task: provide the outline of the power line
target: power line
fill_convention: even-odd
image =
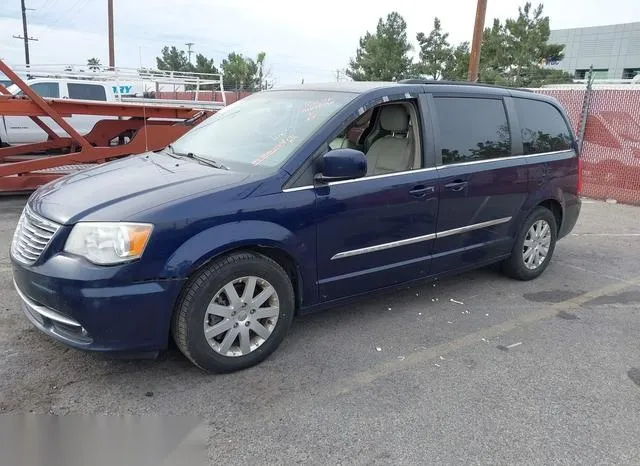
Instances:
[[[28,36],[26,10],[34,10],[30,8],[26,8],[25,0],[21,0],[21,5],[23,28],[23,36],[17,35],[13,35],[13,38],[20,39],[24,41],[25,55],[25,64],[28,65],[30,64],[29,48],[29,41],[36,41],[39,39]]]
[[[67,9],[59,15],[56,15],[57,19],[48,25],[51,28],[59,23],[64,20],[70,20],[69,14],[73,10],[80,4],[83,0],[78,0]],[[83,4],[76,10],[76,13],[89,4],[88,0],[84,0]]]
[[[196,44],[192,42],[188,42],[184,44],[188,47],[187,55],[188,53],[188,60],[190,64],[191,62],[191,56],[194,52],[192,50],[192,46]]]

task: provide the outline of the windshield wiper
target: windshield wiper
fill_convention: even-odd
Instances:
[[[170,143],[167,147],[169,150],[169,155],[176,157],[186,157],[195,160],[200,163],[219,169],[229,170],[228,167],[214,160],[204,157],[197,155],[192,152],[183,153],[177,152]]]

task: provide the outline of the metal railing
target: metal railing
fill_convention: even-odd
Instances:
[[[46,64],[48,65],[12,65],[11,68],[18,74],[27,79],[40,78],[78,80],[85,80],[111,82],[119,89],[120,84],[134,82],[140,85],[143,93],[160,92],[171,92],[194,91],[196,101],[202,91],[220,91],[222,99],[222,105],[226,105],[226,99],[224,89],[223,75],[219,73],[215,74],[180,71],[173,71],[143,68],[127,68],[117,67],[111,68],[102,66],[98,67],[91,67],[84,65]],[[121,100],[124,96],[116,91],[116,97]]]

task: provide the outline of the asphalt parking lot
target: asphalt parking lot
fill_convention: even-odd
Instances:
[[[506,279],[493,267],[364,299],[358,303],[297,319],[287,339],[274,355],[257,367],[229,375],[206,375],[193,366],[174,349],[159,361],[121,361],[79,352],[57,344],[35,330],[21,313],[12,284],[9,249],[12,232],[25,198],[0,198],[0,413],[198,415],[209,427],[209,459],[228,464],[281,463],[330,464],[523,464],[639,464],[640,451],[640,208],[587,200],[574,234],[559,242],[551,265],[540,279],[525,283]]]

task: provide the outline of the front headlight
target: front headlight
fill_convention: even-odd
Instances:
[[[64,250],[69,253],[81,256],[93,263],[101,265],[110,265],[130,261],[141,257],[147,244],[153,228],[151,224],[123,223],[82,222],[75,225],[66,242]]]

